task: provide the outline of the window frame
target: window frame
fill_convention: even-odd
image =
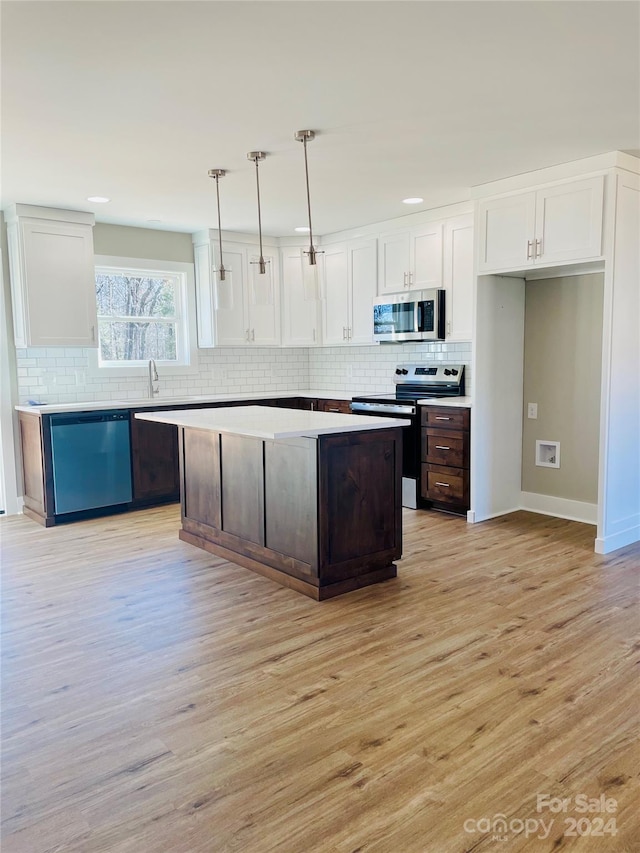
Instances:
[[[156,359],[157,366],[166,374],[181,374],[198,372],[195,318],[195,281],[193,264],[182,262],[97,255],[94,258],[94,288],[95,286],[95,274],[99,272],[114,273],[131,273],[136,275],[177,276],[178,282],[176,288],[176,319],[168,322],[176,322],[176,361]],[[90,351],[89,368],[92,375],[107,376],[145,376],[148,369],[148,361],[114,361],[104,362],[100,360],[99,327],[98,322],[98,346]]]

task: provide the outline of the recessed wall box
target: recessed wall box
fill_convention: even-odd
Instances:
[[[536,457],[535,462],[536,466],[556,468],[560,468],[560,442],[556,441],[536,440]]]

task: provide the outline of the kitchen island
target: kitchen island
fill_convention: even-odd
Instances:
[[[402,472],[402,429],[407,420],[252,406],[180,411],[138,412],[135,418],[178,426],[181,493],[181,539],[320,601],[397,576],[395,561],[402,556],[401,482]]]

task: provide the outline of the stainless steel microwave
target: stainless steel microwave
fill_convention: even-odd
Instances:
[[[428,289],[395,294],[376,298],[373,305],[374,333],[374,340],[381,342],[428,341],[445,340],[445,289]]]

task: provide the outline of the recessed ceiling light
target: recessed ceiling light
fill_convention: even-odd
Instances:
[[[409,197],[411,198],[407,198],[403,199],[403,203],[408,204],[418,204],[423,202],[424,200],[423,198],[415,197]]]
[[[310,230],[308,226],[301,226],[299,227],[295,227],[294,231],[299,232],[308,233]]]
[[[105,203],[110,202],[111,199],[106,197],[98,196],[92,196],[87,198],[88,202],[98,203]]]

